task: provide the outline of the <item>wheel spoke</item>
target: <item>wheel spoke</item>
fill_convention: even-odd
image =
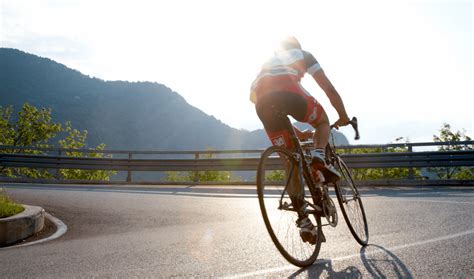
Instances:
[[[297,266],[307,266],[313,263],[316,259],[320,249],[320,240],[316,245],[312,245],[303,241],[299,233],[299,229],[296,224],[298,216],[294,206],[289,196],[289,192],[294,193],[294,188],[290,188],[295,176],[298,176],[297,167],[291,167],[285,166],[285,162],[295,162],[290,157],[291,153],[279,147],[271,147],[263,153],[257,174],[257,184],[260,207],[268,231],[277,248],[286,259]],[[319,218],[313,218],[313,224],[318,227],[318,231],[321,232],[321,222]]]

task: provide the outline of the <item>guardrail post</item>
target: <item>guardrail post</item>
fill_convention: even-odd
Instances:
[[[384,168],[381,169],[382,173],[382,177],[386,177],[386,169]],[[386,153],[387,152],[387,148],[384,147],[381,149],[382,153]]]
[[[199,180],[199,172],[195,170],[193,174],[193,182],[196,182],[196,184]],[[195,159],[196,161],[199,160],[199,153],[195,153]]]
[[[413,168],[409,168],[408,171],[408,179],[414,179],[414,170]],[[408,145],[408,152],[413,152],[413,148],[412,145]]]
[[[58,181],[59,180],[61,179],[61,175],[60,168],[56,168],[55,177]],[[62,156],[62,152],[59,148],[58,153],[58,157],[61,157]],[[60,160],[59,158],[58,161]]]
[[[129,170],[127,171],[127,175],[126,182],[130,183],[132,180],[132,174],[130,168],[130,161],[132,158],[132,153],[128,153],[128,166]]]

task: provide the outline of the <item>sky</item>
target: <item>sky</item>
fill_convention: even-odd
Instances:
[[[189,103],[232,127],[251,131],[263,127],[249,98],[250,85],[264,61],[270,57],[278,46],[279,41],[289,35],[297,36],[304,50],[312,52],[343,99],[349,116],[358,116],[361,139],[358,143],[352,140],[353,132],[348,128],[341,128],[352,144],[381,144],[394,142],[399,136],[410,142],[432,141],[433,134],[437,134],[443,123],[449,123],[454,131],[463,131],[472,138],[474,129],[473,25],[474,3],[468,0],[364,0],[357,1],[201,0],[147,1],[143,0],[0,0],[0,46],[15,48],[43,57],[47,57],[90,76],[108,80],[149,81],[164,84],[184,97]],[[310,76],[306,75],[301,83],[325,108],[332,123],[339,117],[325,95]]]

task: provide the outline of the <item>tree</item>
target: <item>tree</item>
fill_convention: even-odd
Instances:
[[[431,168],[429,169],[437,174],[439,178],[449,179],[453,178],[458,179],[470,179],[474,178],[474,173],[473,168],[465,167],[448,167],[444,168]],[[433,135],[433,140],[436,142],[446,142],[467,141],[471,141],[471,138],[465,134],[465,130],[453,132],[452,133],[450,124],[444,123],[439,131],[441,133],[438,135]],[[441,146],[437,149],[440,151],[465,150],[473,150],[473,144],[465,144],[463,145],[453,145]]]
[[[94,170],[66,169],[61,169],[59,172],[62,177],[68,179],[102,180],[109,180],[111,175],[115,175],[117,171]],[[84,149],[86,145],[87,131],[85,130],[81,132],[77,129],[73,129],[70,122],[66,122],[65,128],[62,131],[67,132],[67,136],[63,139],[59,140],[59,144],[61,148],[68,149]],[[104,153],[99,153],[104,150],[106,145],[102,143],[93,149],[89,150],[95,150],[99,152],[81,152],[76,151],[70,152],[66,152],[66,156],[71,157],[81,157],[100,158],[104,157]],[[108,157],[111,158],[110,154]]]
[[[61,131],[61,124],[52,122],[51,113],[51,109],[43,108],[39,110],[35,107],[25,103],[19,113],[16,122],[12,119],[13,109],[11,106],[6,108],[0,107],[0,144],[10,146],[13,148],[2,151],[8,153],[15,153],[19,151],[16,147],[23,147],[27,146],[36,147],[49,147],[47,141]],[[9,168],[1,167],[0,174],[10,177],[23,176],[34,178],[49,178],[54,177],[46,170],[42,169],[20,168]],[[23,150],[22,152],[29,154],[41,154],[41,151],[35,150]]]
[[[439,131],[441,133],[438,135],[433,135],[433,140],[436,142],[446,142],[467,141],[471,141],[472,139],[464,133],[466,132],[464,129],[461,131],[452,132],[450,124],[444,123]],[[455,150],[472,150],[474,145],[470,144],[465,144],[463,145],[456,145],[440,146],[438,150],[442,151]]]
[[[53,122],[51,108],[43,108],[39,109],[25,102],[21,109],[16,120],[13,119],[13,107],[11,106],[4,108],[0,106],[0,145],[10,146],[12,148],[0,150],[0,152],[7,153],[17,153],[21,151],[18,147],[48,148],[53,146],[50,142],[60,134],[65,134],[65,138],[58,141],[59,147],[74,149],[84,148],[87,137],[87,131],[81,132],[72,128],[71,122],[67,122],[64,126],[60,123]],[[48,170],[44,169],[20,168],[12,168],[2,167],[0,170],[0,175],[10,177],[51,178],[55,177]],[[114,172],[77,170],[61,170],[60,172],[65,178],[74,179],[104,179],[108,180],[110,175],[114,174]],[[83,157],[83,156],[94,157],[102,157],[102,153],[88,153],[85,155],[82,153],[71,152],[65,155]],[[22,149],[21,152],[28,154],[46,154],[43,151],[37,150]],[[92,150],[102,151],[105,147],[105,144],[101,144]]]

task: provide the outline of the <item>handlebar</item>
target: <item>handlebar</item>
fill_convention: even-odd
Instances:
[[[349,122],[350,126],[351,125],[355,132],[355,136],[354,138],[355,140],[359,140],[360,138],[358,127],[358,122],[356,117],[353,117]],[[331,125],[330,126],[331,129],[335,127],[335,124],[333,124]]]

